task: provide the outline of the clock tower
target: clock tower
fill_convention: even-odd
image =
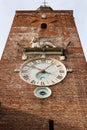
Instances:
[[[45,5],[40,7],[36,10],[22,11],[16,11],[13,22],[7,41],[4,53],[3,54],[2,59],[0,63],[0,130],[87,130],[87,64],[85,60],[80,41],[74,20],[73,14],[73,10],[54,10],[50,7]]]

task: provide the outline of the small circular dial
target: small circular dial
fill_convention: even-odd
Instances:
[[[51,91],[49,88],[45,87],[39,87],[34,90],[34,95],[39,98],[46,98],[50,96],[52,92]]]
[[[59,61],[54,59],[40,58],[39,59],[31,60],[24,63],[21,67],[20,71],[20,75],[22,79],[30,84],[36,85],[39,86],[48,86],[55,85],[57,83],[61,82],[65,77],[67,73],[66,68],[63,63],[62,63]]]

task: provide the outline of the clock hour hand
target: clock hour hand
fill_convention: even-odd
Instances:
[[[36,73],[36,76],[41,73],[45,74],[46,73],[50,74],[52,73],[48,72],[44,69],[42,69],[42,70]]]
[[[37,67],[38,66],[34,66],[34,65],[30,67],[35,68],[42,71],[42,69]]]

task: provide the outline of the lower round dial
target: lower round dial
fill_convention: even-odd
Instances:
[[[45,72],[45,73],[40,72],[40,73],[37,74],[36,77],[38,80],[42,80],[47,79],[49,78],[49,74]]]
[[[59,61],[54,59],[46,58],[38,58],[40,59],[36,59],[28,61],[23,64],[20,69],[20,75],[22,79],[30,84],[32,84],[38,86],[49,86],[54,85],[60,82],[65,78],[67,73],[65,65]]]
[[[43,98],[47,98],[52,95],[50,94],[52,93],[50,89],[46,87],[39,87],[34,90],[34,95],[37,97],[42,99]]]

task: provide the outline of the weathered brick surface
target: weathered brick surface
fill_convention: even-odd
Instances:
[[[78,34],[75,25],[73,17],[73,11],[51,11],[46,12],[47,18],[43,19],[41,18],[42,12],[36,11],[17,11],[10,31],[5,49],[2,59],[0,62],[0,100],[1,104],[0,109],[0,130],[49,130],[49,119],[54,120],[54,130],[87,130],[87,64],[85,61]],[[68,73],[66,77],[62,82],[49,88],[52,90],[52,94],[49,98],[45,99],[39,99],[34,96],[34,90],[36,87],[25,82],[20,78],[19,74],[14,72],[15,69],[20,67],[24,62],[21,59],[23,52],[23,47],[29,47],[33,36],[42,37],[51,37],[53,44],[64,47],[68,41],[72,42],[66,52],[67,59],[65,61],[61,61],[67,66],[65,67],[70,68],[74,71],[72,73]],[[28,58],[29,60],[32,59],[42,57],[39,55],[30,55]],[[41,24],[46,22],[47,26],[46,30],[41,29]],[[49,55],[46,57],[51,57],[59,60],[58,55]]]

